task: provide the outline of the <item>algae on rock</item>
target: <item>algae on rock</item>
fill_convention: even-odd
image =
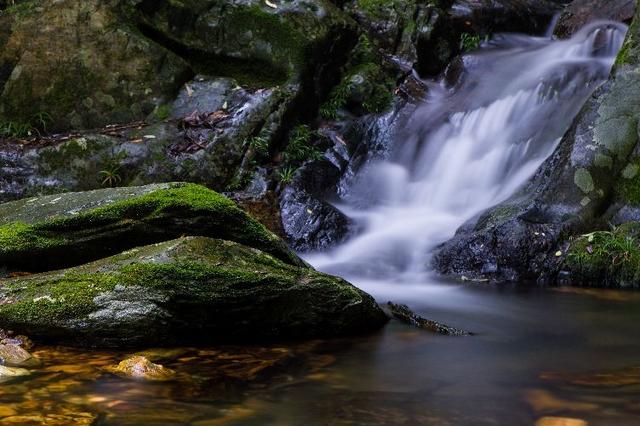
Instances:
[[[88,346],[120,346],[161,345],[333,336],[374,330],[388,320],[372,298],[340,278],[322,274],[310,268],[287,264],[264,252],[229,241],[200,237],[188,237],[130,250],[106,259],[65,270],[0,281],[0,324],[42,340]]]
[[[106,189],[25,199],[0,205],[0,265],[11,270],[40,271],[75,265],[110,255],[137,246],[175,238],[184,235],[200,235],[226,239],[257,248],[293,265],[304,265],[302,261],[286,247],[284,243],[227,198],[211,190],[195,184],[170,183],[124,188]]]

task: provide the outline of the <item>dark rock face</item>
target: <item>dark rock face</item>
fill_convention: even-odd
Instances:
[[[610,20],[629,23],[633,17],[636,6],[635,0],[574,0],[564,9],[562,13],[554,33],[561,38],[568,38],[587,23],[597,20]]]
[[[292,183],[288,185],[282,190],[279,200],[283,230],[288,241],[294,250],[305,251],[324,249],[341,242],[349,235],[351,226],[350,219],[325,200],[328,196],[335,196],[337,184],[340,178],[340,169],[325,159],[302,166],[297,172]]]
[[[511,199],[485,212],[479,219],[461,228],[455,237],[440,248],[434,258],[434,266],[442,273],[511,281],[531,279],[543,282],[554,281],[559,271],[566,280],[565,261],[569,244],[569,236],[607,227],[608,222],[633,217],[638,193],[636,184],[638,140],[637,128],[640,117],[640,81],[637,74],[639,60],[637,44],[639,23],[637,16],[630,29],[610,81],[598,89],[587,102],[556,150],[522,191]]]
[[[263,252],[233,242],[206,238],[190,237],[134,249],[113,257],[71,269],[0,281],[0,320],[2,324],[41,340],[85,346],[110,346],[173,345],[230,341],[251,341],[271,339],[308,338],[342,335],[373,330],[384,324],[387,318],[372,298],[341,279],[316,272],[312,269],[286,264]]]

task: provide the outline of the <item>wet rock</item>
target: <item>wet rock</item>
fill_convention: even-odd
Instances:
[[[40,361],[21,347],[16,345],[12,345],[0,344],[0,365],[11,367],[35,367],[40,365]]]
[[[16,345],[28,351],[32,349],[34,345],[32,341],[26,336],[18,335],[19,336],[5,338],[0,341],[0,345]]]
[[[323,160],[305,165],[297,171],[292,183],[286,186],[279,196],[280,211],[282,218],[282,227],[288,241],[294,250],[307,251],[327,248],[344,240],[349,234],[351,225],[349,220],[342,212],[324,200],[336,192],[336,184],[340,177],[340,170],[327,160]]]
[[[210,75],[238,75],[251,82],[281,84],[305,67],[313,67],[317,58],[309,53],[326,54],[326,50],[348,41],[343,38],[352,34],[352,24],[333,3],[302,0],[284,3],[272,7],[258,0],[251,0],[230,3],[223,0],[187,1],[182,2],[138,0],[136,6],[138,24],[143,33],[167,47],[188,57],[195,67]]]
[[[386,307],[392,317],[403,323],[425,330],[440,334],[457,336],[470,335],[474,335],[472,333],[452,327],[430,320],[421,317],[410,310],[408,306],[387,302]]]
[[[223,238],[263,250],[290,264],[303,265],[302,261],[286,247],[284,243],[224,196],[198,185],[177,183],[170,183],[135,187],[106,189],[33,198],[0,204],[0,265],[10,269],[25,271],[42,271],[78,264],[110,255],[136,246],[175,238],[184,235],[199,235]]]
[[[116,366],[106,369],[111,373],[131,378],[154,381],[165,381],[174,379],[176,375],[176,372],[161,365],[153,363],[143,356],[133,356],[122,361]]]
[[[185,355],[192,351],[187,348],[152,348],[133,354],[136,356],[145,358],[153,362],[160,360],[173,360]]]
[[[282,226],[281,214],[277,195],[272,191],[265,191],[261,196],[252,196],[250,192],[238,193],[230,194],[230,197],[244,210],[261,223],[268,229],[275,234],[283,238],[287,238]]]
[[[58,414],[19,415],[1,418],[4,424],[15,425],[41,425],[62,426],[71,424],[79,426],[89,426],[94,424],[98,416],[94,414],[86,412],[74,412],[76,413],[66,415]]]
[[[600,409],[598,405],[593,403],[587,402],[571,401],[560,398],[545,390],[536,389],[534,390],[529,390],[525,392],[525,399],[530,406],[537,412],[541,413],[548,412],[566,411],[585,412],[594,412]]]
[[[430,76],[438,75],[452,59],[462,51],[462,36],[467,35],[480,39],[501,32],[517,32],[538,35],[544,34],[556,13],[560,10],[561,5],[552,1],[513,0],[480,1],[472,0],[459,0],[450,2],[439,2],[451,8],[423,28],[415,43],[418,54],[418,60],[415,67],[421,75]]]
[[[596,20],[609,20],[629,23],[633,17],[636,6],[635,0],[574,0],[563,10],[554,32],[558,36],[562,38],[568,38],[585,25]]]
[[[380,2],[361,0],[356,0],[345,3],[345,9],[365,30],[378,47],[410,68],[411,64],[417,60],[416,40],[425,33],[429,34],[434,24],[444,12],[435,2],[426,4],[418,1],[384,1]]]
[[[189,237],[134,249],[112,257],[71,269],[4,280],[0,284],[0,323],[44,341],[86,346],[134,346],[198,344],[232,340],[242,341],[343,335],[374,330],[386,322],[386,317],[371,297],[339,278],[319,273],[310,268],[287,264],[261,251],[229,241],[198,237]]]

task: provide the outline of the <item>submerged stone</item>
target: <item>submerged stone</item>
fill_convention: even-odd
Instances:
[[[40,365],[40,361],[20,346],[9,344],[2,344],[0,347],[0,364],[10,367],[35,367]]]
[[[143,356],[133,356],[122,361],[116,366],[108,368],[106,369],[111,373],[137,379],[156,381],[164,381],[173,379],[176,375],[175,371],[158,364],[153,363]]]
[[[30,374],[29,370],[23,368],[13,367],[8,367],[0,364],[0,382],[12,379],[18,377],[22,377],[29,376]]]
[[[264,252],[234,242],[200,237],[188,237],[134,249],[106,259],[70,269],[4,280],[0,281],[0,323],[40,340],[86,346],[121,346],[162,345],[301,338],[343,335],[374,330],[386,322],[387,318],[372,298],[342,279],[317,272],[310,268],[288,264]]]

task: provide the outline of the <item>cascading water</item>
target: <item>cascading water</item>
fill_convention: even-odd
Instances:
[[[514,194],[534,173],[555,148],[588,96],[607,78],[624,38],[627,26],[612,22],[597,22],[587,26],[568,41],[518,35],[502,35],[495,38],[478,52],[464,58],[467,71],[461,83],[450,89],[444,81],[428,83],[430,96],[414,112],[403,132],[393,142],[385,159],[371,160],[358,174],[349,188],[340,209],[360,225],[362,231],[345,244],[327,253],[309,255],[306,259],[320,270],[345,277],[371,291],[371,281],[424,282],[428,261],[428,253],[437,245],[453,236],[458,227],[481,212]]]

